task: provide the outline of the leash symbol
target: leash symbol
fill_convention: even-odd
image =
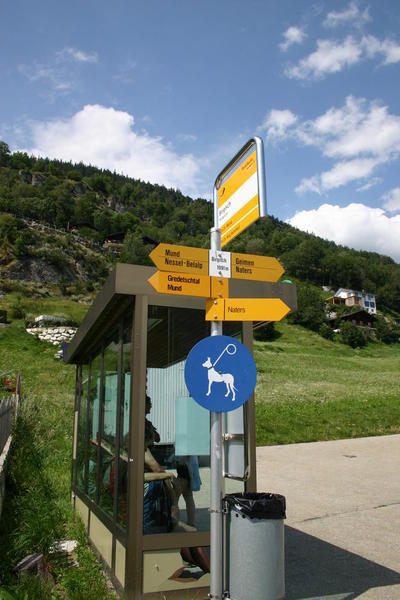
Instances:
[[[230,373],[220,373],[215,370],[215,366],[224,354],[226,352],[230,356],[236,355],[237,348],[234,343],[229,343],[214,362],[213,364],[209,356],[202,366],[207,369],[208,381],[208,390],[205,396],[210,396],[213,383],[225,383],[227,391],[226,390],[225,398],[232,392],[232,401],[235,402],[237,388],[234,385],[234,376]]]

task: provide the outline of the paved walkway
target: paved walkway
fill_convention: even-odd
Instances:
[[[258,490],[284,494],[287,503],[286,538],[286,600],[349,600],[355,598],[366,600],[400,600],[400,435],[257,448]]]

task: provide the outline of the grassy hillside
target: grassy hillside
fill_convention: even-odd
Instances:
[[[330,341],[302,327],[282,322],[275,326],[277,334],[275,341],[265,342],[255,342],[255,355],[258,371],[258,381],[256,391],[257,445],[313,441],[386,434],[400,432],[400,385],[398,374],[400,355],[400,344],[388,345],[373,341],[364,349],[353,349],[336,341]]]
[[[19,152],[11,153],[6,143],[0,141],[0,277],[12,280],[39,281],[43,283],[53,279],[63,288],[99,281],[105,276],[114,258],[93,243],[102,244],[106,240],[123,241],[120,257],[122,261],[137,264],[150,264],[149,253],[159,242],[175,243],[204,247],[209,247],[209,232],[213,218],[213,204],[203,199],[192,199],[175,190],[147,183],[81,164],[76,165],[42,158],[38,159]],[[298,230],[272,216],[254,224],[228,244],[226,250],[274,256],[280,259],[286,270],[286,275],[318,286],[343,287],[375,293],[379,309],[385,308],[400,313],[400,266],[389,257],[372,252],[356,251]]]
[[[26,334],[23,321],[19,320],[0,330],[0,374],[12,370],[20,370],[22,379],[22,401],[17,425],[14,434],[14,445],[9,464],[6,501],[0,525],[0,599],[2,585],[13,592],[11,598],[31,599],[80,598],[99,600],[111,598],[102,570],[88,544],[83,528],[75,518],[69,499],[75,368],[53,359],[55,348]],[[57,539],[77,539],[79,543],[78,553],[79,569],[57,569],[53,572],[55,585],[33,578],[29,578],[17,584],[11,572],[19,560],[31,553],[41,551],[47,554],[50,545]],[[76,317],[82,316],[83,306],[70,304],[62,306],[67,314]],[[46,300],[41,308],[51,309],[52,300]]]

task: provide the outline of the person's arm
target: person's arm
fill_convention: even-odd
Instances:
[[[156,460],[153,456],[150,450],[147,448],[145,451],[145,464],[152,472],[144,472],[144,481],[148,482],[156,480],[169,480],[174,477],[174,475],[165,471]]]
[[[165,471],[164,470],[153,456],[148,447],[145,451],[145,455],[144,460],[145,464],[152,472],[157,473],[162,473]]]
[[[165,480],[173,478],[173,474],[168,472],[145,472],[144,475],[144,481],[147,482],[159,480]]]

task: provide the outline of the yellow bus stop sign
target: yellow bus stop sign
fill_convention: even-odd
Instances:
[[[221,230],[221,248],[223,247],[259,218],[267,215],[266,204],[266,194],[263,146],[261,138],[255,136],[243,147],[217,177],[214,188],[214,198],[215,226]]]

